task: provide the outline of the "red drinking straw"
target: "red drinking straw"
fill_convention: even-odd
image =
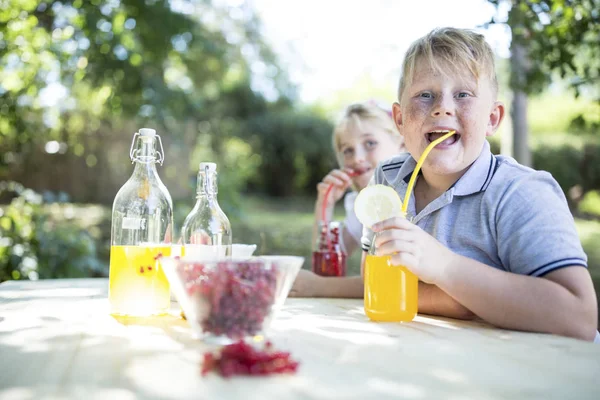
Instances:
[[[332,190],[334,185],[330,184],[325,193],[322,208],[322,213],[321,217],[324,227],[327,223],[326,212],[326,208],[329,195]],[[329,236],[329,232],[327,231],[326,239],[329,252],[332,252],[332,248],[331,241]],[[360,175],[362,172],[358,170],[352,170],[354,171],[345,172],[351,177]]]

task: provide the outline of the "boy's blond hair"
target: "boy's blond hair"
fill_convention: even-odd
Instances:
[[[425,36],[412,43],[405,56],[398,91],[398,101],[401,101],[404,89],[413,79],[416,65],[418,61],[425,61],[432,70],[443,75],[452,74],[462,74],[467,70],[478,80],[482,77],[488,78],[491,82],[493,91],[497,93],[498,88],[493,51],[482,35],[470,30],[446,27],[435,29]]]
[[[390,111],[386,110],[372,102],[364,102],[362,103],[356,103],[352,104],[346,108],[341,118],[334,128],[333,133],[333,146],[339,165],[343,166],[343,159],[340,153],[340,135],[349,129],[354,128],[360,129],[361,125],[361,121],[369,121],[373,123],[382,130],[401,140],[403,140],[395,125]]]

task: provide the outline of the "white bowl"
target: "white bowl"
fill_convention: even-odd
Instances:
[[[304,257],[296,256],[265,255],[259,257],[272,262],[279,268],[285,271],[284,276],[281,282],[281,288],[277,291],[280,293],[285,293],[285,296],[278,296],[275,305],[278,310],[284,303],[302,266],[304,262]]]
[[[236,259],[237,258],[244,258],[251,257],[258,246],[255,244],[234,244],[236,243],[232,244],[232,258]]]

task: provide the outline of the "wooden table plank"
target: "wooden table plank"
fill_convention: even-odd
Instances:
[[[290,299],[272,324],[270,336],[276,347],[290,352],[301,364],[298,374],[291,376],[223,379],[215,375],[201,377],[199,373],[201,354],[212,347],[192,339],[186,322],[177,317],[177,309],[173,308],[173,315],[153,318],[114,318],[107,314],[107,279],[80,279],[76,280],[13,281],[0,284],[0,399],[198,399],[380,399],[395,398],[418,399],[513,399],[520,398],[559,399],[600,399],[600,345],[555,336],[500,330],[482,323],[418,316],[412,324],[372,323],[364,315],[362,301],[342,299]]]

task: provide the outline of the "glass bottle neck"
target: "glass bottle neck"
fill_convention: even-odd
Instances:
[[[134,175],[153,175],[157,173],[156,169],[157,157],[158,153],[156,150],[156,139],[153,137],[139,137],[137,140],[135,151],[134,149],[132,160],[135,165],[134,171]]]
[[[197,198],[204,197],[211,198],[216,198],[218,192],[217,179],[217,175],[216,171],[206,171],[202,170],[198,172],[197,185],[197,190],[196,192]]]
[[[376,249],[375,240],[377,236],[377,234],[376,232],[373,236],[370,247],[369,248],[368,255],[376,255]]]
[[[134,176],[153,176],[158,174],[155,162],[145,162],[135,161],[134,163],[135,165],[133,173]]]

